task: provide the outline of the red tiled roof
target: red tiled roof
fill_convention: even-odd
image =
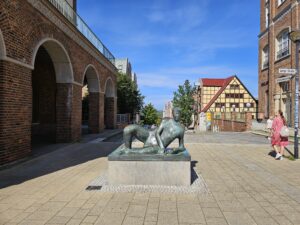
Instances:
[[[216,79],[205,78],[201,79],[202,81],[202,83],[204,87],[210,86],[217,87],[221,87],[223,86],[225,81],[227,80],[225,79]]]
[[[219,96],[224,90],[228,85],[235,77],[236,76],[231,76],[225,79],[207,79],[206,80],[217,80],[219,81],[215,82],[216,85],[217,83],[222,81],[222,85],[219,87],[221,87],[220,89],[210,101],[201,112],[206,112],[210,107],[216,100]],[[203,80],[205,80],[205,79],[201,79],[203,83]],[[204,83],[203,84],[203,86],[205,86]],[[211,85],[209,86],[213,86],[215,85]],[[207,84],[206,86],[208,86]]]

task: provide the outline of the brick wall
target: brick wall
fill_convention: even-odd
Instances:
[[[89,127],[89,132],[92,133],[98,133],[101,129],[101,124],[100,117],[101,113],[100,100],[100,93],[89,93],[89,119],[88,123]]]
[[[44,83],[39,84],[40,89],[47,89],[39,96],[48,100],[41,103],[42,111],[41,120],[45,126],[42,130],[49,134],[49,129],[54,133],[54,123],[57,142],[72,142],[81,139],[81,92],[84,73],[88,65],[93,65],[99,77],[99,102],[96,109],[92,109],[92,113],[98,110],[99,112],[92,123],[93,131],[101,131],[104,127],[104,117],[105,103],[103,94],[106,81],[110,77],[115,87],[117,70],[107,59],[96,50],[94,46],[79,33],[75,27],[71,24],[47,1],[37,1],[36,8],[25,0],[11,0],[9,1],[0,1],[0,28],[5,42],[7,57],[18,62],[14,63],[6,61],[1,61],[0,86],[0,165],[23,157],[31,151],[32,94],[32,86],[31,81],[33,62],[41,59],[39,55],[36,59],[34,53],[41,44],[48,52],[53,63],[61,58],[61,53],[65,54],[70,61],[73,81],[56,84],[56,101],[54,105],[53,88],[53,72],[49,65],[46,69],[35,67],[35,73],[45,75]],[[112,115],[108,117],[107,127],[115,128],[116,100],[107,106],[114,110],[106,110]],[[43,9],[49,10],[45,14],[38,10]],[[52,54],[48,51],[49,46],[53,50]],[[58,58],[54,61],[53,56]]]
[[[0,61],[0,134],[0,165],[6,163],[22,158],[29,154],[31,150],[31,100],[32,96],[31,83],[31,70],[6,61]]]
[[[107,129],[111,129],[115,128],[116,116],[115,98],[113,97],[106,97],[105,100],[105,125]]]
[[[232,116],[232,120],[225,119],[224,113],[222,114],[220,119],[213,119],[212,126],[218,125],[217,126],[219,127],[219,131],[234,132],[242,132],[251,130],[252,120],[252,113],[246,113],[245,116],[245,120],[243,121],[236,121],[235,118],[234,113]]]
[[[36,138],[43,137],[53,141],[55,140],[56,132],[56,90],[55,71],[50,57],[45,49],[41,48],[38,52],[37,57],[35,64],[35,69],[32,73],[33,103],[33,117],[32,136],[39,136]]]

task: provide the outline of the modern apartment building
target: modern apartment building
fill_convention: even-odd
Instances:
[[[289,40],[289,33],[293,30],[299,29],[299,16],[300,9],[299,0],[261,0],[259,47],[259,55],[258,68],[259,80],[258,84],[259,96],[259,105],[258,109],[260,118],[266,118],[274,114],[281,108],[290,126],[293,124],[294,112],[294,96],[295,79],[290,76],[278,73],[280,68],[295,68],[295,59],[296,49],[295,44]]]

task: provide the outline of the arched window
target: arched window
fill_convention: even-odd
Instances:
[[[262,69],[264,69],[268,67],[269,65],[269,47],[268,45],[264,47],[262,53]]]
[[[286,29],[279,34],[276,39],[276,59],[280,59],[288,55],[289,55],[289,31],[290,30]]]

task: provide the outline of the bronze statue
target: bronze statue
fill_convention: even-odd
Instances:
[[[154,130],[148,130],[139,125],[131,125],[127,126],[124,130],[124,140],[126,149],[126,153],[134,152],[141,153],[157,153],[161,154],[166,153],[170,153],[175,154],[180,152],[185,151],[184,142],[184,135],[185,129],[179,122],[181,113],[179,108],[175,108],[172,110],[173,118],[175,119],[164,119],[158,128]],[[144,143],[144,147],[141,149],[132,149],[132,145],[133,137]],[[168,151],[167,148],[175,139],[179,139],[179,147],[175,149],[171,152]]]

